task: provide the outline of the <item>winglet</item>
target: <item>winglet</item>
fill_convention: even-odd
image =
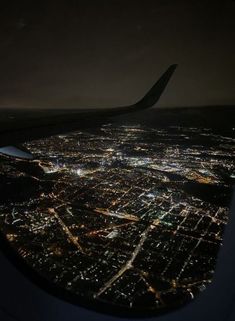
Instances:
[[[159,99],[161,95],[165,89],[169,81],[177,66],[177,64],[174,64],[170,66],[160,78],[148,92],[143,98],[134,105],[135,109],[146,109],[153,106]]]
[[[10,146],[6,146],[1,148],[0,149],[0,154],[1,154],[12,157],[22,159],[32,160],[33,158],[33,156],[28,150],[21,146],[20,147]]]

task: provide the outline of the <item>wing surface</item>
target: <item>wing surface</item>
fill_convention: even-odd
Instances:
[[[26,118],[27,111],[24,116],[22,111],[20,119],[16,117],[12,117],[8,119],[4,118],[4,114],[0,119],[0,153],[15,157],[30,158],[31,156],[22,149],[18,147],[18,145],[25,142],[50,136],[70,131],[92,128],[96,127],[119,115],[128,114],[150,108],[156,104],[161,96],[169,81],[177,66],[175,63],[169,67],[142,99],[132,105],[104,109],[96,108],[97,109],[75,110],[69,109],[65,111],[52,110],[45,113],[33,110],[31,116]],[[38,113],[37,117],[34,115]]]

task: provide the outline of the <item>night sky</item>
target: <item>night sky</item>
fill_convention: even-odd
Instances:
[[[221,105],[235,105],[235,2],[231,0],[191,0],[126,1],[118,0],[81,1],[77,0],[56,1],[6,1],[0,5],[0,107],[78,108],[119,106],[135,102],[149,89],[165,69],[172,63],[178,63],[179,66],[164,95],[159,103],[159,107]]]

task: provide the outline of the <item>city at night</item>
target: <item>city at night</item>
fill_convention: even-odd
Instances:
[[[234,146],[235,142],[234,127],[226,130],[203,127],[177,126],[147,126],[143,123],[127,124],[107,124],[89,132],[78,131],[30,142],[24,146],[36,157],[34,161],[14,160],[2,155],[0,160],[1,174],[0,190],[1,194],[0,213],[1,231],[17,253],[32,269],[52,283],[77,297],[77,301],[82,300],[95,303],[106,304],[130,311],[156,311],[169,310],[191,301],[207,288],[213,279],[217,255],[223,239],[223,232],[228,220],[228,212],[235,176]]]
[[[235,321],[235,75],[235,0],[124,1],[120,0],[48,0],[44,1],[0,1],[0,321]]]

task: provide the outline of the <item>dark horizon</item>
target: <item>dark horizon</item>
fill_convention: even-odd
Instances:
[[[234,80],[235,68],[235,47],[233,39],[235,38],[235,1],[187,1],[183,0],[175,2],[171,1],[158,2],[150,0],[145,3],[117,1],[108,2],[103,0],[98,2],[86,1],[50,1],[35,3],[24,1],[11,1],[1,5],[0,22],[0,69],[1,73],[0,84],[0,107],[33,108],[62,108],[70,107],[79,108],[83,106],[108,107],[133,103],[145,93],[168,66],[177,62],[179,66],[166,91],[157,105],[163,107],[217,105],[235,104]]]

